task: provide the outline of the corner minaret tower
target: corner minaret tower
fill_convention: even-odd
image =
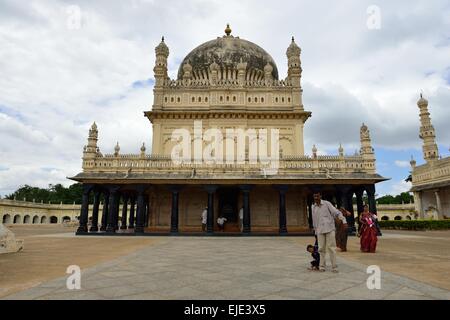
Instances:
[[[438,158],[438,149],[437,145],[435,141],[435,130],[431,122],[430,114],[428,111],[428,102],[420,93],[420,98],[417,103],[420,110],[420,120],[421,124],[419,137],[423,140],[423,145],[422,147],[424,160],[428,161],[427,162]]]
[[[363,157],[365,169],[375,172],[375,157],[374,150],[371,144],[370,132],[367,126],[363,123],[360,129],[360,144],[361,142],[360,155]]]
[[[84,147],[83,154],[83,160],[93,159],[96,157],[98,150],[97,144],[98,138],[98,132],[96,123],[94,122],[89,130],[88,140],[88,144]]]
[[[287,78],[291,83],[293,87],[294,106],[298,106],[297,108],[303,109],[302,97],[301,80],[301,74],[302,72],[300,55],[301,53],[301,49],[295,42],[294,37],[292,37],[291,43],[287,49],[286,54],[288,61],[288,74]]]
[[[169,54],[169,49],[165,43],[164,41],[164,37],[162,37],[162,39],[160,43],[155,49],[156,58],[154,70],[155,82],[155,87],[161,87],[164,85],[164,81],[166,80],[168,75],[167,70],[168,72],[168,66],[167,61]]]
[[[168,65],[167,61],[169,54],[169,50],[168,46],[164,43],[164,37],[162,37],[160,44],[155,48],[155,52],[156,56],[154,71],[155,82],[154,89],[154,108],[156,109],[161,108],[163,101],[163,89],[165,81],[168,79]]]

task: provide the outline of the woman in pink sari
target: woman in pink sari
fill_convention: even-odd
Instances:
[[[360,243],[361,247],[360,248],[362,252],[366,252],[375,253],[376,249],[377,239],[377,230],[375,222],[376,218],[375,214],[370,213],[368,205],[364,205],[364,212],[361,214],[360,221],[361,226],[359,235],[360,237]]]

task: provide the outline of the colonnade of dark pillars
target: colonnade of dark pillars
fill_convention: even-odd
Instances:
[[[115,233],[119,228],[119,207],[121,198],[123,205],[121,215],[121,230],[132,229],[138,234],[144,233],[144,228],[148,226],[150,204],[146,195],[149,185],[136,185],[121,192],[121,186],[117,185],[100,186],[91,184],[83,184],[82,204],[77,233],[88,233],[88,217],[90,192],[93,192],[93,206],[91,226],[89,232],[105,231],[107,233]],[[317,191],[321,191],[324,199],[329,200],[348,210],[351,214],[347,219],[350,233],[355,232],[355,219],[353,207],[353,194],[356,195],[358,218],[363,209],[363,194],[365,190],[368,198],[369,211],[376,214],[375,185],[361,185],[357,186],[345,185],[337,185],[332,188],[320,186],[310,186],[307,198],[307,211],[309,228],[312,228],[312,211],[313,199],[312,194]],[[172,196],[170,226],[170,233],[178,234],[179,216],[179,196],[182,189],[181,185],[171,185],[169,189]],[[275,185],[279,198],[279,234],[287,234],[286,194],[290,187],[286,185]],[[243,201],[243,234],[251,234],[250,192],[253,185],[240,185]],[[219,185],[208,185],[204,187],[207,194],[208,209],[207,214],[207,233],[211,235],[214,231],[214,197]],[[98,214],[101,194],[104,198],[101,224],[99,229]],[[128,215],[128,204],[131,206]]]
[[[138,232],[143,232],[143,225],[145,217],[141,217],[142,225],[142,229],[135,228],[135,220],[137,227],[139,219],[135,215],[136,197],[139,197],[139,187],[131,192],[129,190],[121,192],[121,187],[116,185],[103,186],[88,184],[83,184],[83,190],[82,203],[79,221],[79,227],[76,233],[84,233],[88,232],[89,202],[90,193],[93,192],[93,203],[91,227],[89,228],[89,232],[95,232],[102,231],[108,233],[115,233],[119,228],[119,213],[120,201],[122,198],[122,212],[120,229],[134,229]],[[102,218],[99,222],[99,213],[100,199],[103,194],[103,203]],[[128,224],[127,226],[128,208],[130,208]],[[144,194],[142,192],[142,198],[145,202]],[[146,210],[145,208],[144,215]]]

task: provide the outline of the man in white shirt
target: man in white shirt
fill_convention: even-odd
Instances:
[[[314,202],[312,209],[312,214],[314,230],[318,238],[319,252],[321,256],[319,270],[321,271],[325,271],[326,259],[326,252],[329,252],[333,272],[338,272],[336,262],[336,250],[335,227],[335,218],[339,218],[343,222],[344,226],[348,226],[346,220],[342,213],[338,210],[328,201],[321,199],[321,192],[317,192],[313,194]]]
[[[224,231],[224,225],[227,220],[225,217],[222,216],[217,219],[217,223],[219,228],[219,231]]]
[[[239,212],[240,228],[241,233],[243,230],[243,217],[244,209],[242,206]]]
[[[207,227],[207,207],[205,207],[203,211],[201,216],[202,224],[202,231],[206,231]]]

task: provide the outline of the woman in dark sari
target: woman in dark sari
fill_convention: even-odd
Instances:
[[[377,237],[376,216],[369,212],[368,204],[364,206],[364,211],[361,215],[360,220],[361,228],[359,233],[360,239],[360,243],[361,247],[360,248],[362,252],[366,252],[375,253],[376,249]]]

